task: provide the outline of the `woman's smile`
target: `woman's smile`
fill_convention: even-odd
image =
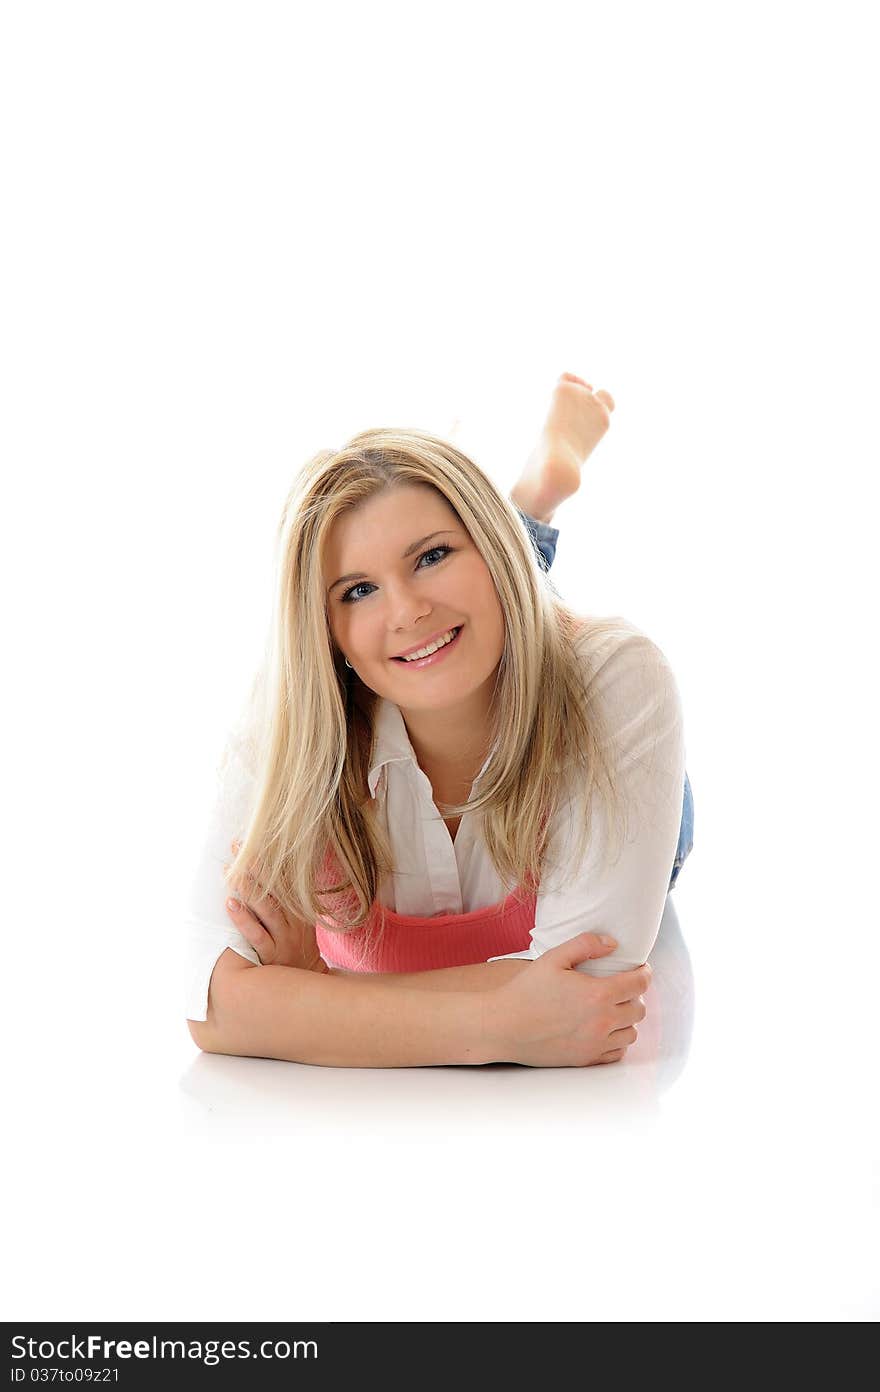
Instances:
[[[417,658],[408,658],[396,657],[391,660],[404,667],[420,670],[429,666],[436,665],[460,646],[460,637],[464,624],[450,631],[454,634],[450,641],[446,641],[434,652],[426,656]]]

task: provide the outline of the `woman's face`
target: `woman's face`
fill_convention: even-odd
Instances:
[[[370,499],[336,520],[329,534],[324,557],[324,580],[331,637],[367,687],[406,710],[436,710],[457,705],[493,679],[504,649],[505,635],[503,616],[491,575],[481,555],[446,500],[428,485],[402,485]],[[423,667],[394,660],[399,653],[419,647],[461,625],[461,632],[447,654]]]

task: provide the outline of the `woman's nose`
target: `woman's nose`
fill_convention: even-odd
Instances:
[[[418,596],[404,585],[399,585],[388,591],[389,626],[394,630],[410,630],[418,620],[431,612],[431,606],[424,595]]]
[[[425,618],[430,614],[430,609],[423,606],[410,606],[405,609],[401,607],[396,610],[389,625],[390,630],[393,635],[414,633],[420,624],[424,625]]]

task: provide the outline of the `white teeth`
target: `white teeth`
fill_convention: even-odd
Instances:
[[[449,643],[456,634],[458,630],[452,629],[436,642],[415,653],[410,654],[403,658],[404,661],[413,661],[427,656],[435,652],[441,647]]]

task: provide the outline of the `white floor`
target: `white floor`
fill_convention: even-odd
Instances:
[[[738,966],[729,924],[698,911],[706,879],[694,855],[669,902],[652,960],[655,975],[639,1040],[622,1063],[603,1068],[544,1070],[517,1067],[345,1070],[198,1054],[158,970],[145,962],[137,1024],[107,1044],[107,1025],[79,967],[80,1010],[67,1006],[70,1029],[53,1028],[49,1050],[38,1034],[13,1067],[6,1246],[16,1275],[3,1303],[6,1319],[565,1320],[867,1320],[876,1318],[876,1107],[867,1052],[832,1055],[804,1025],[813,1005],[806,976],[779,989],[771,960],[758,990],[754,968]],[[787,1000],[802,1001],[801,1019],[784,1020]],[[65,997],[61,978],[52,987],[55,1006]]]

